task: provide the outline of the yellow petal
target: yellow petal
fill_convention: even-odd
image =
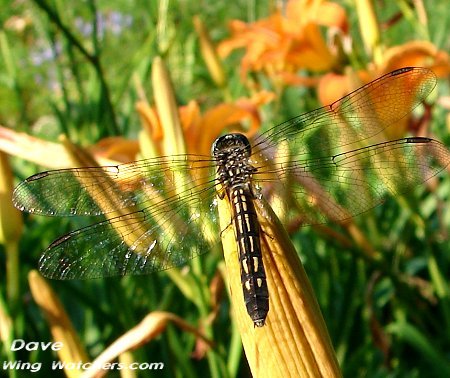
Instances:
[[[246,310],[243,297],[237,248],[233,230],[230,224],[231,215],[228,201],[222,200],[219,204],[219,210],[225,259],[227,269],[234,315],[240,331],[244,348],[253,376],[264,377],[340,377],[341,375],[325,324],[310,284],[307,278],[296,251],[293,247],[286,232],[268,205],[262,206],[260,202],[256,202],[257,211],[261,226],[261,244],[269,291],[270,309],[264,326],[255,328]]]
[[[216,85],[220,87],[224,86],[226,80],[224,71],[216,50],[202,21],[197,15],[193,20],[196,31],[199,37],[200,43],[201,53],[204,60],[206,64],[212,78]]]
[[[70,155],[64,146],[60,143],[49,142],[35,137],[0,126],[0,151],[6,152],[10,155],[19,157],[44,167],[53,169],[68,168],[73,166],[73,161]],[[101,165],[113,165],[118,163],[107,158],[99,156],[97,159]]]
[[[57,351],[60,361],[67,363],[71,363],[88,362],[87,354],[82,346],[78,337],[66,312],[58,298],[46,281],[38,272],[33,270],[29,273],[28,278],[30,289],[34,299],[43,312],[51,331],[54,342],[61,342],[62,348]],[[68,369],[64,371],[68,377],[78,377],[82,371],[75,369]]]
[[[21,213],[12,205],[13,179],[11,169],[8,160],[8,156],[4,153],[0,151],[0,243],[3,244],[17,242],[21,236],[23,223]]]
[[[211,347],[213,343],[195,328],[191,326],[178,316],[167,312],[156,311],[149,314],[137,325],[118,338],[97,357],[93,363],[92,368],[85,372],[84,377],[100,377],[107,373],[107,370],[101,369],[103,365],[114,360],[120,355],[130,350],[136,349],[154,339],[164,331],[169,323],[173,323],[182,329],[191,333],[201,339]]]
[[[324,106],[332,103],[333,102],[349,93],[351,91],[349,77],[346,75],[344,75],[331,72],[326,74],[320,79],[317,90],[318,96],[320,103]]]
[[[117,162],[121,162],[125,163],[130,162],[137,160],[137,155],[139,151],[139,145],[137,141],[125,139],[124,137],[108,137],[102,139],[95,144],[90,148],[90,152],[98,159],[100,156],[106,159],[113,160]]]
[[[133,184],[133,180],[140,180],[135,172],[130,173],[129,182],[127,177],[123,177],[123,182],[114,181],[117,171],[113,166],[111,170],[107,169],[103,170],[97,170],[90,172],[84,171],[84,174],[76,176],[80,185],[95,201],[98,205],[106,214],[107,219],[118,218],[111,224],[120,231],[124,226],[131,230],[123,240],[129,245],[134,244],[147,230],[136,207],[130,206],[125,208],[122,204],[123,197],[121,197],[122,190],[121,185],[125,186],[129,189]],[[61,137],[62,142],[72,161],[74,166],[79,167],[99,167],[97,162],[90,153],[73,144],[64,137]],[[136,218],[126,217],[121,217],[136,212]],[[119,209],[115,211],[110,211],[110,209]]]
[[[160,120],[154,108],[150,107],[147,102],[143,101],[138,101],[136,104],[136,109],[140,116],[143,127],[156,143],[157,142],[161,141],[163,137],[163,132]]]
[[[366,50],[370,55],[374,57],[375,61],[376,62],[380,63],[381,57],[379,53],[380,34],[378,22],[373,5],[371,0],[357,0],[356,3],[361,34],[364,44]]]
[[[304,26],[302,36],[296,40],[286,59],[288,63],[292,64],[298,68],[305,68],[314,71],[323,71],[331,69],[335,63],[335,60],[333,56],[330,52],[324,40],[317,24],[310,23]]]
[[[12,201],[13,185],[13,178],[7,155],[0,151],[0,244],[3,244],[6,258],[6,282],[7,298],[10,303],[10,307],[13,312],[17,305],[20,296],[19,281],[20,274],[19,269],[19,240],[22,233],[23,225],[22,215],[13,205]],[[7,333],[5,337],[10,336]]]
[[[156,57],[153,62],[152,71],[152,82],[156,105],[163,130],[164,135],[162,151],[163,155],[170,155],[185,154],[186,152],[184,138],[173,88],[169,74],[169,73],[163,61],[160,57]]]
[[[25,133],[20,133],[4,127],[0,127],[0,150],[4,151],[13,156],[16,156],[35,163],[39,165],[55,169],[60,168],[66,168],[70,166],[70,158],[61,144],[46,141],[29,135]]]
[[[433,44],[427,41],[411,41],[404,44],[390,48],[384,53],[384,61],[382,65],[380,65],[379,70],[382,73],[386,73],[399,68],[409,66],[426,67],[432,69],[438,77],[446,78],[450,73],[450,57],[448,53],[442,50],[440,50]]]

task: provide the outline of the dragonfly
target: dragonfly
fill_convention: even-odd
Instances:
[[[406,119],[410,112],[421,103],[436,86],[436,76],[430,69],[416,67],[405,67],[389,73],[363,86],[329,105],[295,117],[250,139],[240,133],[224,134],[214,142],[210,156],[188,154],[158,157],[114,166],[61,169],[38,173],[19,183],[13,194],[13,203],[20,210],[35,214],[58,217],[69,216],[104,217],[93,224],[71,232],[55,240],[41,255],[39,265],[40,272],[48,278],[63,280],[146,274],[179,266],[211,249],[220,242],[221,230],[219,224],[218,207],[220,200],[229,202],[240,265],[244,301],[255,328],[264,326],[269,309],[269,295],[260,243],[261,229],[254,206],[268,206],[261,200],[275,193],[301,215],[304,225],[346,220],[360,214],[382,203],[387,193],[398,195],[409,192],[412,188],[436,175],[450,163],[450,154],[442,143],[427,137],[408,137],[386,141],[385,133]]]

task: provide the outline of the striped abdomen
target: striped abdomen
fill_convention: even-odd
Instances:
[[[253,196],[248,190],[244,189],[247,186],[241,185],[230,189],[229,194],[233,210],[233,218],[236,240],[238,247],[241,272],[241,282],[243,286],[244,299],[248,313],[253,321],[255,326],[260,327],[264,325],[269,308],[269,296],[265,272],[263,264],[260,242],[260,229],[253,201]]]

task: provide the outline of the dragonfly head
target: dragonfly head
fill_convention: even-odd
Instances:
[[[231,133],[219,137],[215,141],[212,146],[211,153],[213,157],[218,158],[220,155],[227,154],[227,152],[236,151],[237,148],[242,152],[249,158],[251,154],[251,146],[249,141],[245,135],[238,133]]]

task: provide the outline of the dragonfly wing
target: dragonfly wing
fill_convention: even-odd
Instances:
[[[218,243],[219,234],[215,202],[211,200],[215,193],[212,187],[201,199],[197,197],[185,198],[182,203],[176,198],[157,203],[152,206],[133,213],[117,216],[70,233],[54,241],[43,253],[40,259],[39,268],[44,276],[54,279],[85,279],[112,276],[137,275],[163,270],[186,263],[190,259],[211,249],[212,244]],[[204,208],[204,203],[209,203],[209,208]]]
[[[174,191],[181,192],[203,186],[207,183],[213,165],[210,157],[189,155],[182,155],[171,157],[159,157],[115,166],[76,168],[47,171],[34,175],[20,183],[15,189],[13,195],[13,203],[20,210],[47,216],[64,216],[79,215],[83,216],[107,214],[122,209],[132,212],[142,205],[153,203],[163,196]],[[201,169],[206,172],[202,175],[194,178],[189,176],[193,169]],[[186,176],[187,180],[179,180],[180,175]]]
[[[13,198],[16,207],[29,212],[55,216],[78,215],[105,215],[105,220],[65,235],[51,244],[40,259],[40,270],[45,276],[56,279],[77,279],[143,274],[166,269],[183,264],[191,258],[210,249],[213,244],[219,242],[218,222],[215,204],[215,181],[212,175],[213,162],[210,157],[185,155],[172,157],[162,157],[115,166],[66,169],[40,173],[22,182],[15,190]]]
[[[330,220],[337,221],[342,221],[364,212],[383,202],[387,192],[396,195],[406,193],[419,184],[436,175],[450,164],[450,153],[442,143],[429,138],[412,137],[377,144],[349,151],[332,156],[302,161],[297,160],[282,164],[283,168],[273,170],[277,173],[277,179],[269,179],[274,193],[280,193],[293,201],[293,205],[297,209],[305,224],[317,224],[324,223]],[[255,177],[261,176],[264,182],[267,173],[258,173]]]
[[[437,173],[441,168],[433,165],[434,153],[441,156],[445,167],[448,163],[447,151],[435,140],[409,138],[401,140],[375,144],[374,138],[409,114],[436,86],[436,75],[427,68],[403,68],[385,75],[363,86],[332,104],[294,118],[268,131],[257,138],[253,149],[252,162],[259,171],[254,177],[263,182],[273,182],[264,190],[282,193],[293,199],[305,222],[309,224],[323,223],[330,220],[340,221],[364,212],[382,202],[387,188],[394,194],[403,193]]]
[[[256,138],[253,149],[256,156],[264,151],[264,156],[254,159],[264,161],[276,158],[291,157],[302,159],[306,159],[309,154],[333,155],[341,148],[353,149],[357,147],[356,143],[367,142],[371,138],[383,132],[387,127],[392,126],[405,117],[426,98],[436,85],[437,81],[435,74],[427,68],[410,67],[400,69],[387,74],[363,86],[331,104],[293,118],[271,129]]]

